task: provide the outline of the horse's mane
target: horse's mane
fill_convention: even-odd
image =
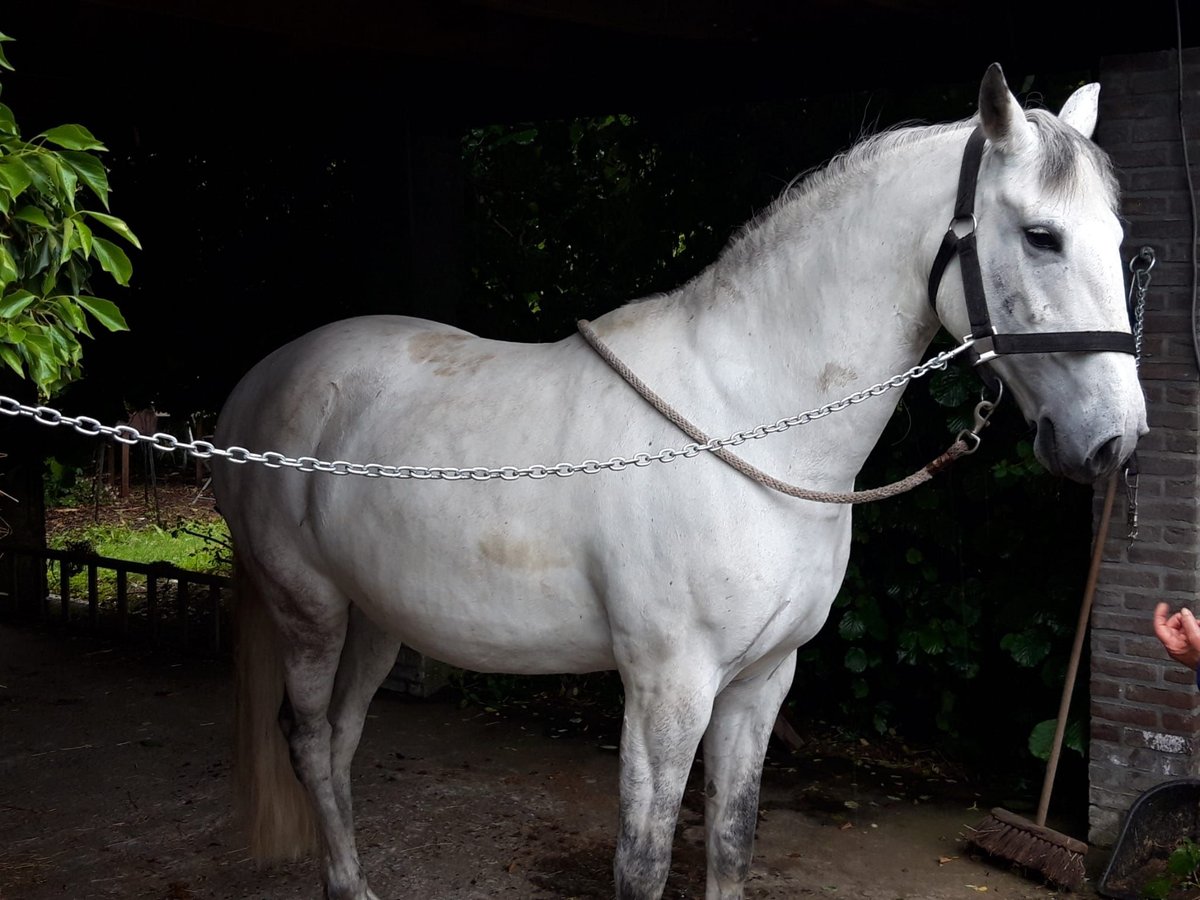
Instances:
[[[770,205],[736,232],[720,256],[721,260],[737,252],[750,236],[766,228],[784,211],[790,211],[792,219],[821,203],[821,199],[868,171],[881,157],[936,136],[970,130],[978,124],[978,116],[950,123],[927,125],[904,123],[865,138],[821,167],[798,176]],[[1081,182],[1080,158],[1088,160],[1100,176],[1110,194],[1110,205],[1116,210],[1119,189],[1111,161],[1105,152],[1074,129],[1061,122],[1055,114],[1043,109],[1026,110],[1026,118],[1039,136],[1038,164],[1043,185],[1052,192],[1069,193]]]
[[[1079,158],[1086,159],[1100,176],[1109,194],[1112,208],[1116,213],[1119,196],[1119,186],[1110,157],[1094,142],[1083,137],[1079,132],[1063,123],[1057,116],[1043,109],[1033,109],[1026,112],[1027,119],[1039,135],[1041,176],[1047,189],[1069,192],[1080,184]]]
[[[825,164],[796,179],[772,204],[762,215],[747,225],[750,229],[760,220],[768,217],[781,208],[831,190],[867,171],[878,159],[890,153],[937,135],[965,130],[975,124],[974,120],[965,120],[950,123],[931,125],[903,122],[878,133],[866,137]]]
[[[840,187],[863,175],[883,156],[937,136],[968,131],[978,125],[978,115],[967,119],[941,124],[902,122],[865,138],[824,165],[797,175],[773,202],[734,233],[714,263],[693,279],[716,278],[760,247],[771,244],[775,236],[802,221],[831,199]],[[1117,213],[1119,188],[1111,160],[1103,150],[1046,109],[1026,109],[1026,118],[1038,135],[1039,149],[1037,164],[1044,188],[1055,193],[1068,194],[1082,183],[1081,159],[1087,160],[1099,175],[1107,191],[1111,208]],[[653,294],[632,300],[631,305],[653,300],[680,302],[687,292]],[[725,291],[732,290],[726,282]]]

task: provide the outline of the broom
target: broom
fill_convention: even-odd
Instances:
[[[1084,856],[1088,848],[1087,844],[1047,828],[1045,824],[1066,725],[1066,721],[1108,530],[1117,486],[1117,475],[1115,471],[1109,480],[1067,671],[1050,754],[1035,821],[1031,822],[1003,808],[996,808],[971,832],[968,843],[991,855],[1041,873],[1047,880],[1069,890],[1077,890],[1085,880]]]

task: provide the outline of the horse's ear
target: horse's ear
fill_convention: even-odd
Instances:
[[[981,85],[979,97],[979,113],[985,135],[998,150],[1007,153],[1016,153],[1033,143],[1034,138],[1032,130],[1018,102],[1009,89],[999,63],[993,63],[986,72]]]
[[[1064,122],[1074,128],[1087,138],[1091,138],[1097,121],[1098,98],[1101,86],[1097,83],[1090,83],[1078,89],[1069,97],[1059,113],[1059,118]]]

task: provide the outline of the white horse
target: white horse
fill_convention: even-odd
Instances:
[[[704,453],[666,465],[566,478],[466,481],[336,477],[248,465],[215,467],[215,491],[234,538],[241,584],[240,755],[256,853],[283,857],[320,846],[326,896],[332,900],[372,899],[354,844],[349,771],[369,703],[404,642],[427,655],[472,670],[518,673],[620,672],[625,692],[615,884],[619,898],[659,898],[667,878],[674,827],[686,778],[703,739],[708,900],[740,898],[751,866],[761,767],[771,727],[793,676],[797,649],[820,630],[844,576],[850,545],[851,509],[777,494]],[[1096,118],[1097,86],[1076,91],[1060,113],[1022,111],[995,65],[982,80],[979,116],[963,123],[900,130],[869,139],[787,194],[736,236],[714,264],[676,292],[630,303],[594,321],[595,331],[632,370],[690,420],[717,436],[821,404],[915,366],[941,324],[957,337],[970,332],[956,261],[930,308],[925,282],[953,210],[963,149],[974,128],[987,137],[978,177],[976,230],[981,277],[998,331],[1128,333],[1114,180],[1107,158],[1089,140]],[[681,446],[680,431],[633,391],[578,335],[540,346],[484,340],[445,325],[380,315],[330,324],[278,350],[254,368],[230,396],[216,433],[219,444],[361,462],[494,467],[579,461]],[[1094,349],[999,356],[987,362],[1037,429],[1036,453],[1048,469],[1087,482],[1105,475],[1129,455],[1146,428],[1143,396],[1130,352]],[[899,390],[739,449],[738,454],[779,478],[824,490],[848,490],[893,411]]]

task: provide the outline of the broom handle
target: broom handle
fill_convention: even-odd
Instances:
[[[1061,751],[1071,699],[1097,582],[1117,487],[1118,474],[1115,470],[1110,477],[1095,541],[1088,575],[1066,676],[1056,724],[1056,728],[1041,794],[1036,819],[1036,825],[1045,826],[1049,804]]]

